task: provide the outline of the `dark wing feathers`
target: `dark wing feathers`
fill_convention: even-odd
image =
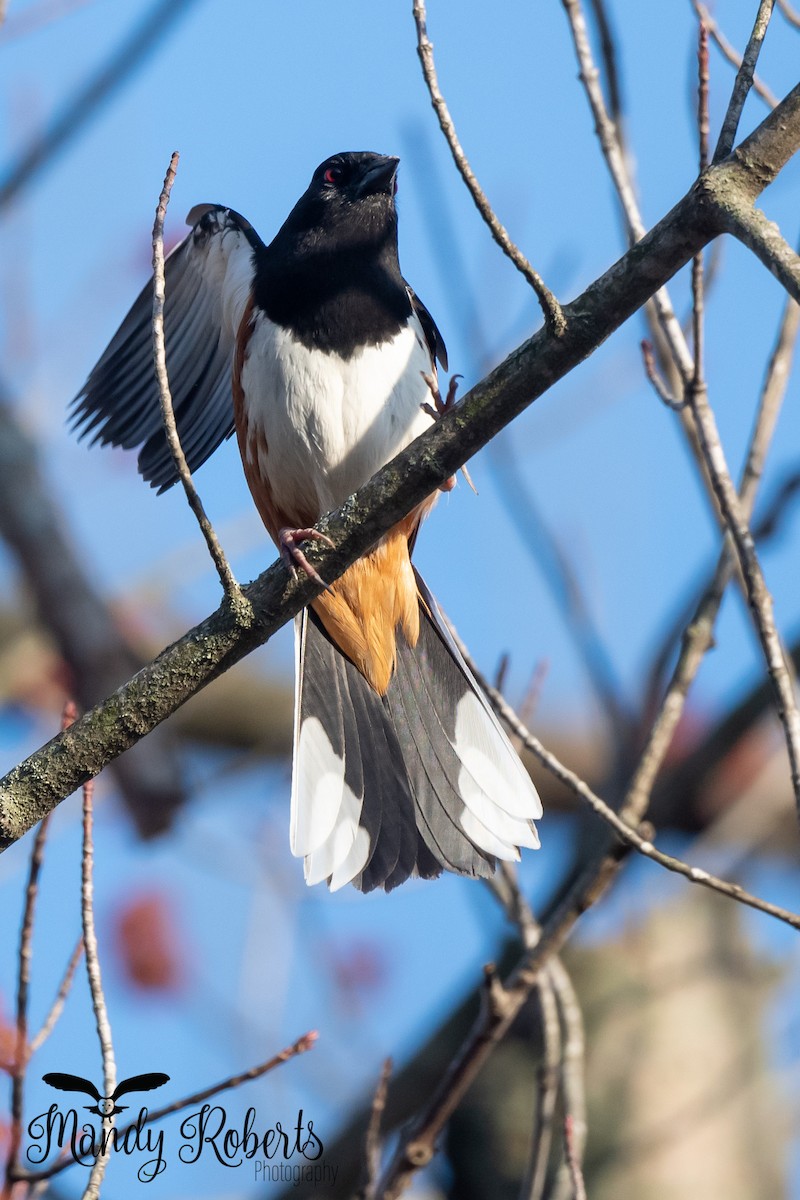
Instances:
[[[406,283],[406,290],[413,309],[422,326],[431,356],[432,363],[438,359],[444,371],[448,371],[448,361],[446,348],[443,338],[430,313],[408,283]]]
[[[99,1101],[102,1095],[91,1081],[68,1073],[52,1072],[42,1076],[43,1081],[58,1090],[82,1092]]]
[[[368,832],[369,844],[354,881],[364,892],[379,886],[390,888],[404,881],[417,867],[419,841],[411,793],[401,749],[387,708],[352,663],[334,645],[314,613],[306,610],[296,619],[301,668],[298,674],[299,699],[296,719],[298,732],[306,721],[318,721],[336,758],[343,763],[340,792],[345,784],[361,804],[359,826]],[[391,796],[392,804],[383,803],[384,798]]]
[[[251,225],[240,214],[218,205],[197,205],[188,216],[193,231],[166,258],[165,341],[166,357],[178,433],[190,470],[196,470],[234,430],[231,378],[232,357],[236,334],[253,274],[253,254],[262,244]],[[159,394],[154,372],[152,342],[152,282],[143,289],[71,407],[71,422],[81,437],[129,449],[140,445],[139,469],[146,481],[163,492],[177,481],[177,475],[163,430]]]
[[[421,835],[432,854],[450,870],[474,876],[489,876],[495,871],[495,860],[481,852],[464,833],[459,823],[464,807],[457,788],[461,763],[439,720],[438,711],[453,712],[465,689],[464,681],[449,656],[435,653],[439,644],[429,622],[422,618],[418,644],[412,651],[399,631],[397,665],[387,695],[397,728],[404,731],[404,750],[415,793]],[[435,660],[434,670],[429,667],[431,658]]]
[[[112,1094],[111,1099],[115,1101],[122,1096],[131,1092],[148,1091],[162,1086],[169,1081],[170,1077],[166,1074],[161,1072],[148,1072],[122,1080],[117,1086]]]

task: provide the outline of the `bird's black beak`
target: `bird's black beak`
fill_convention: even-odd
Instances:
[[[376,156],[374,161],[362,176],[357,187],[357,193],[359,197],[385,192],[392,196],[394,189],[394,182],[400,159],[394,156]]]

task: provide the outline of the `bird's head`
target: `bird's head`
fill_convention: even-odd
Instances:
[[[327,159],[315,170],[308,188],[291,213],[284,228],[295,235],[299,233],[309,249],[318,236],[322,235],[328,248],[332,238],[339,250],[367,243],[380,243],[396,235],[396,212],[395,208],[396,178],[399,161],[397,157],[362,151],[339,153]]]

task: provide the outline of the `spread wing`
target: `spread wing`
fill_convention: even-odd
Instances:
[[[148,1091],[162,1086],[171,1079],[167,1074],[158,1072],[149,1072],[125,1079],[118,1084],[111,1097],[114,1102],[123,1095],[136,1091]]]
[[[42,1076],[43,1081],[58,1090],[82,1092],[99,1101],[101,1096],[95,1085],[89,1080],[68,1073],[52,1072]]]
[[[236,212],[218,205],[198,205],[186,217],[193,230],[166,259],[165,339],[166,357],[178,433],[190,470],[196,470],[235,429],[230,379],[236,334],[251,290],[255,253],[263,244],[251,225]],[[178,480],[163,430],[159,394],[154,371],[152,341],[152,280],[142,291],[71,406],[70,420],[79,437],[128,449],[141,447],[137,466],[144,479],[162,492]]]

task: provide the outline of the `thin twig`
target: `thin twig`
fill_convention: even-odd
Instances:
[[[708,32],[705,24],[701,19],[698,29],[698,103],[697,110],[699,175],[704,172],[708,164],[709,140],[709,75]],[[694,368],[691,388],[697,389],[702,385],[704,377],[704,284],[703,251],[693,257],[692,268],[692,316]]]
[[[648,379],[659,397],[666,406],[674,411],[682,411],[686,405],[685,398],[677,399],[673,396],[666,382],[661,375],[658,369],[652,344],[649,340],[643,339],[640,344],[645,372]]]
[[[39,1049],[51,1034],[60,1017],[73,982],[74,976],[83,953],[83,937],[79,936],[69,960],[53,1003],[39,1031],[31,1041],[30,1046],[31,1054]]]
[[[600,40],[600,51],[604,66],[610,116],[617,128],[621,128],[623,117],[623,109],[619,67],[615,40],[604,0],[589,0]]]
[[[764,584],[751,533],[739,507],[735,489],[727,469],[713,416],[703,388],[690,391],[692,399],[687,411],[693,419],[690,427],[684,420],[684,429],[693,444],[695,434],[703,478],[721,517],[732,534],[742,569],[744,587],[774,687],[779,716],[783,724],[788,746],[795,795],[800,806],[800,723],[790,678],[772,617],[772,602]],[[617,134],[606,112],[586,32],[579,0],[562,0],[569,18],[584,83],[595,118],[601,144],[632,234],[641,226],[641,219]],[[661,327],[687,390],[695,374],[694,363],[666,293],[662,291],[660,313]],[[769,0],[762,0],[746,58],[752,73],[772,5]],[[739,125],[737,112],[732,135]],[[732,97],[729,116],[736,108]],[[696,427],[701,420],[703,431]],[[741,79],[748,78],[746,69]],[[736,97],[742,92],[734,88]]]
[[[728,155],[733,148],[741,116],[747,96],[753,84],[755,68],[773,11],[775,0],[760,0],[759,6],[752,32],[737,72],[733,90],[713,157],[713,162],[717,162]]]
[[[486,968],[481,1009],[472,1029],[426,1103],[406,1127],[396,1150],[382,1176],[378,1191],[383,1200],[396,1200],[405,1189],[414,1173],[431,1161],[439,1135],[492,1052],[503,1038],[530,995],[542,969],[561,948],[581,915],[605,894],[626,855],[626,848],[617,842],[616,846],[603,847],[581,873],[544,923],[539,941],[525,953],[504,984],[500,982],[491,966]]]
[[[28,1011],[33,947],[32,943],[39,882],[50,815],[42,820],[36,831],[31,852],[18,951],[17,981],[14,1058],[11,1067],[11,1115],[3,1200],[10,1199],[14,1172],[17,1167],[22,1141],[25,1079],[31,1048],[28,1041]]]
[[[379,1080],[373,1098],[365,1139],[365,1183],[359,1194],[360,1200],[378,1200],[376,1189],[380,1172],[381,1146],[381,1124],[387,1098],[389,1082],[393,1067],[392,1059],[388,1056],[384,1062]]]
[[[94,863],[93,830],[93,804],[94,780],[88,780],[83,787],[83,833],[81,911],[87,975],[102,1058],[105,1096],[110,1097],[116,1088],[116,1066],[110,1025],[102,982],[94,917],[93,867]],[[106,1139],[105,1134],[111,1131],[115,1122],[113,1115],[104,1117],[103,1144],[94,1162],[82,1200],[96,1200],[110,1155],[111,1139]]]
[[[797,29],[800,30],[800,12],[794,9],[788,0],[777,0],[780,11],[788,22]]]
[[[580,1006],[572,981],[559,956],[552,956],[549,965],[549,971],[557,999],[563,1032],[562,1073],[561,1084],[563,1111],[573,1119],[573,1155],[582,1164],[587,1136],[585,1057],[585,1035],[583,1018]],[[565,1200],[572,1195],[572,1184],[568,1164],[564,1162],[558,1174],[552,1194],[552,1200]]]
[[[699,19],[706,27],[711,38],[719,50],[731,65],[738,69],[742,67],[742,57],[728,40],[706,6],[697,0],[691,0],[692,6]],[[765,83],[754,73],[752,81],[753,89],[770,108],[776,107],[778,100]]]
[[[424,0],[414,0],[413,13],[417,34],[417,47],[425,82],[442,130],[456,165],[481,215],[496,242],[525,278],[537,295],[548,330],[558,336],[562,334],[566,326],[565,318],[560,305],[528,260],[514,243],[494,212],[472,169],[458,138],[456,130],[445,100],[439,87],[433,53],[433,46],[428,37],[426,23],[426,8]]]
[[[645,235],[645,226],[636,196],[630,160],[623,141],[621,128],[610,117],[604,101],[599,72],[595,62],[580,0],[561,0],[566,14],[579,67],[579,78],[584,88],[593,117],[597,136],[619,203],[629,246],[639,242]],[[653,294],[651,304],[664,340],[670,351],[680,378],[685,382],[691,377],[693,364],[677,317],[665,286]]]
[[[579,1006],[570,978],[559,956],[553,955],[536,982],[542,1018],[543,1061],[540,1069],[536,1094],[535,1121],[530,1154],[520,1191],[520,1200],[540,1200],[546,1183],[556,1102],[560,1085],[564,1092],[565,1106],[571,1104],[580,1117],[579,1127],[581,1154],[586,1131],[585,1113],[583,1024]],[[522,944],[530,952],[540,941],[542,930],[521,890],[515,865],[500,861],[497,873],[486,881],[508,916],[517,926]],[[562,1039],[562,1022],[566,1038]]]
[[[541,1017],[542,1043],[542,1060],[537,1073],[533,1135],[531,1141],[531,1151],[519,1195],[520,1200],[541,1200],[546,1183],[552,1143],[552,1137],[561,1077],[563,1048],[557,1000],[549,965],[541,973],[536,986]]]
[[[685,629],[682,648],[657,716],[651,726],[638,768],[629,788],[637,812],[643,812],[682,713],[686,697],[703,659],[713,642],[713,630],[722,600],[733,573],[734,557],[730,539],[726,539],[715,569],[687,621],[682,623]],[[789,378],[792,359],[800,327],[800,308],[794,301],[787,299],[775,344],[766,372],[747,450],[740,485],[740,503],[748,520],[752,514],[768,450],[775,432]],[[650,689],[652,699],[667,651],[666,647],[657,657]],[[653,707],[649,698],[643,708],[648,714]]]
[[[620,815],[594,793],[587,783],[559,761],[522,723],[513,709],[483,676],[453,627],[449,628],[470,669],[486,693],[498,715],[549,772],[592,808],[628,846],[670,871],[679,874],[691,882],[708,888],[784,922],[794,928],[800,929],[800,915],[750,894],[738,885],[719,879],[700,867],[694,867],[681,860],[657,850],[650,839],[633,828],[624,815]]]
[[[800,257],[783,236],[777,223],[769,219],[761,209],[749,203],[738,203],[734,201],[725,215],[724,231],[735,237],[753,253],[796,301],[800,302]]]
[[[310,1031],[267,1061],[246,1071],[229,1077],[217,1084],[201,1090],[161,1108],[148,1111],[144,1122],[133,1121],[117,1130],[117,1140],[120,1144],[129,1132],[140,1126],[153,1124],[188,1107],[203,1103],[224,1091],[232,1089],[263,1076],[282,1064],[312,1048],[318,1037],[317,1031]],[[34,1172],[18,1170],[14,1179],[31,1183],[37,1183],[53,1177],[74,1164],[74,1160],[70,1156],[64,1160],[57,1160],[44,1169]]]
[[[152,237],[154,282],[152,322],[155,370],[159,388],[163,422],[168,443],[189,504],[196,518],[219,576],[224,592],[233,607],[244,612],[249,606],[231,570],[212,525],[207,516],[194,484],[181,444],[177,428],[167,370],[164,328],[165,272],[163,233],[166,212],[180,156],[176,151],[171,158],[157,207]]]
[[[568,1113],[564,1119],[564,1138],[565,1156],[572,1182],[574,1200],[588,1200],[580,1163],[575,1151],[573,1117]]]
[[[692,275],[695,347],[695,370],[688,392],[689,406],[694,416],[700,443],[721,513],[734,545],[748,601],[773,685],[777,712],[785,733],[796,806],[800,815],[800,720],[792,670],[776,629],[771,595],[767,589],[746,514],[742,507],[727,467],[713,412],[707,398],[707,389],[703,374],[703,291],[702,252],[694,257]],[[740,71],[716,154],[727,154],[732,144],[757,57],[772,11],[774,0],[762,0],[754,29],[745,57],[748,67]],[[698,114],[700,173],[706,169],[708,150],[708,57],[705,25],[701,20],[699,31],[699,97]],[[729,118],[732,125],[726,134]]]
[[[726,528],[731,534],[751,613],[773,687],[777,714],[783,728],[790,765],[792,785],[796,805],[800,814],[800,715],[797,704],[792,672],[775,624],[773,601],[766,584],[751,531],[729,473],[713,412],[708,402],[706,390],[703,386],[689,391],[689,403],[696,420],[700,442]]]
[[[11,1107],[11,1118],[3,1200],[11,1194],[21,1146],[25,1080],[28,1063],[35,1047],[28,1039],[28,1010],[33,948],[32,943],[40,876],[50,818],[49,814],[43,818],[36,831],[31,851],[18,953],[16,1012],[16,1035],[14,1059],[11,1069],[12,1084]],[[68,728],[77,717],[77,709],[73,702],[67,701],[64,706],[61,722],[62,731]]]

